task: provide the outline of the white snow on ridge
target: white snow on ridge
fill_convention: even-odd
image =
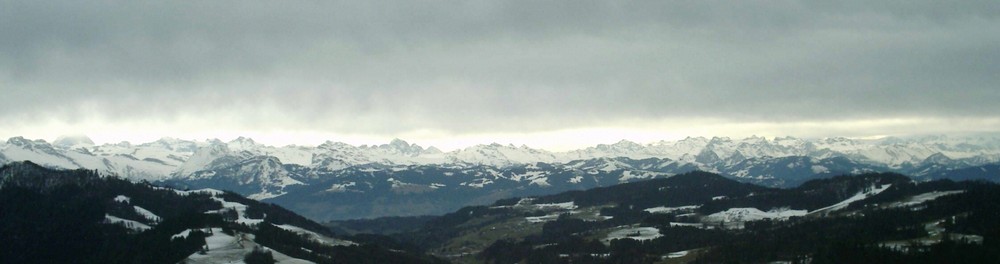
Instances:
[[[184,191],[182,190],[178,190],[170,188],[158,187],[153,187],[156,189],[169,190],[173,191],[177,194],[182,196],[186,196],[190,194],[206,194],[214,196],[221,195],[225,192],[216,189],[208,188],[201,189]]]
[[[282,191],[283,192],[274,193],[266,191],[262,191],[262,192],[252,194],[247,196],[247,198],[255,200],[261,200],[268,199],[280,196],[286,194],[286,193]]]

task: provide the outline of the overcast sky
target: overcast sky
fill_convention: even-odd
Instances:
[[[250,136],[268,144],[317,144],[325,140],[372,144],[399,138],[447,149],[491,141],[563,149],[627,139],[642,142],[691,136],[750,136],[846,137],[1000,131],[1000,3],[993,1],[658,1],[643,2],[594,1],[0,1],[0,137],[21,136],[51,140],[62,134],[87,134],[99,142],[146,141],[166,136],[196,139]]]

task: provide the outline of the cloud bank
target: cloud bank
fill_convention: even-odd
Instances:
[[[924,120],[928,131],[997,131],[1000,113],[1000,5],[990,1],[916,1],[877,3],[866,1],[655,1],[622,3],[618,1],[342,1],[287,1],[268,3],[237,1],[182,2],[170,1],[4,1],[0,15],[0,131],[14,133],[60,129],[138,131],[155,125],[172,133],[226,131],[268,132],[297,131],[371,136],[525,134],[581,129],[628,129],[668,134],[690,125],[728,128],[732,124],[773,124],[772,129],[807,124],[839,124],[885,120]],[[887,131],[858,125],[855,134],[883,134]]]

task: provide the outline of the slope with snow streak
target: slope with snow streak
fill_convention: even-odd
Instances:
[[[349,246],[358,245],[357,243],[350,241],[332,238],[312,231],[307,230],[303,228],[291,225],[285,224],[277,225],[271,224],[282,229],[308,237],[312,240],[320,243],[332,246]]]
[[[905,200],[893,203],[888,206],[891,207],[907,207],[919,205],[924,203],[930,201],[934,200],[940,197],[951,195],[964,193],[964,190],[956,190],[954,191],[935,191],[921,194],[910,197]]]
[[[145,224],[139,222],[118,217],[107,214],[105,214],[105,218],[104,222],[111,224],[118,224],[123,226],[133,231],[139,232],[143,232],[153,228]]]
[[[133,206],[134,209],[137,213],[145,218],[150,221],[154,222],[161,222],[162,220],[163,219],[154,213],[148,210],[138,206]]]
[[[868,191],[862,191],[847,199],[837,203],[833,205],[822,208],[809,212],[809,214],[827,214],[847,207],[851,203],[858,201],[863,200],[867,198],[878,194],[888,189],[893,184],[886,184],[879,187],[874,186]]]

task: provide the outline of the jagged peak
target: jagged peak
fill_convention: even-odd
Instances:
[[[229,142],[231,144],[236,143],[240,143],[252,145],[254,145],[257,143],[251,138],[241,136],[237,137],[239,138],[234,139]]]
[[[709,144],[718,144],[723,143],[732,142],[732,139],[729,137],[712,137],[710,141],[709,140]]]
[[[424,151],[422,147],[416,144],[412,144],[404,140],[398,138],[394,138],[389,144],[385,144],[377,146],[377,148],[394,150],[404,154],[417,155]]]
[[[12,137],[7,140],[7,144],[20,146],[33,145],[37,143],[43,143],[47,144],[47,142],[41,139],[33,140],[28,139],[21,136],[15,136],[17,137]]]
[[[766,143],[770,141],[765,137],[754,135],[753,135],[741,141],[747,142],[762,143]]]
[[[348,144],[343,142],[328,140],[316,147],[319,148],[323,149],[340,148],[353,148],[354,146]]]
[[[10,137],[6,142],[6,144],[14,145],[23,144],[24,140],[25,142],[26,140],[24,137],[20,136],[16,136],[14,137]]]

